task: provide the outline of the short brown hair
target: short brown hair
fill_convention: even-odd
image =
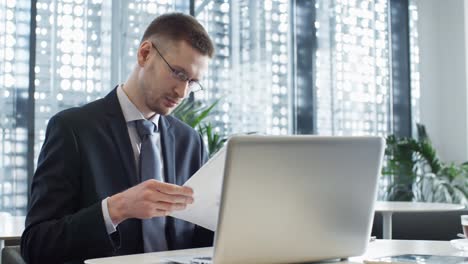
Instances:
[[[183,40],[190,44],[194,48],[204,55],[208,55],[211,59],[214,53],[214,46],[208,34],[201,24],[193,17],[189,15],[181,13],[168,13],[155,18],[149,25],[145,31],[141,41],[142,42],[153,36],[162,37],[174,41],[179,41]]]

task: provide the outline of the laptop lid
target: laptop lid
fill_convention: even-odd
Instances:
[[[335,258],[342,258],[364,254],[369,240],[377,191],[377,182],[381,167],[384,149],[384,140],[380,137],[334,137],[312,136],[234,136],[228,142],[224,172],[223,190],[217,230],[215,238],[214,263],[276,263],[312,261]]]

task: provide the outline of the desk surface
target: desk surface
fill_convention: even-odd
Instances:
[[[464,256],[468,256],[468,252],[459,251],[451,246],[449,242],[445,241],[426,241],[404,240],[377,240],[370,243],[367,251],[364,256],[357,257],[353,257],[346,261],[339,262],[340,264],[363,263],[364,259],[386,256],[404,254],[426,254],[441,255]],[[172,256],[197,255],[208,255],[212,248],[202,248],[200,249],[195,249],[172,251],[153,253],[129,255],[117,257],[104,258],[87,260],[85,263],[92,264],[109,264],[132,263],[136,264],[163,263],[162,259]]]
[[[381,201],[377,201],[375,207],[375,211],[378,212],[425,212],[448,211],[453,211],[460,210],[465,208],[465,206],[460,204],[436,203],[411,202],[401,202]]]
[[[0,240],[16,240],[20,238],[25,228],[25,216],[12,216],[4,214],[0,214]]]

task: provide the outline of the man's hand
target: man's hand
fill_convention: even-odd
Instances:
[[[190,188],[162,182],[154,180],[147,180],[123,192],[113,195],[107,200],[109,213],[112,222],[116,225],[129,218],[147,219],[149,218],[169,215],[172,211],[185,209],[187,204],[193,203],[193,190]]]

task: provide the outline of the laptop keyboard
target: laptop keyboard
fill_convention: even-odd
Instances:
[[[167,263],[187,264],[212,264],[212,257],[208,256],[174,256],[176,257],[165,258],[164,261],[168,261]]]
[[[212,262],[212,257],[208,257],[209,256],[205,257],[196,257],[191,260],[191,264],[211,264]]]

